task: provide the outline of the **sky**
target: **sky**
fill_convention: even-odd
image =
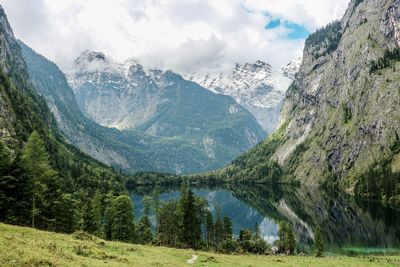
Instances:
[[[310,33],[334,20],[342,17],[348,5],[349,0],[0,0],[16,36],[35,50],[58,64],[62,69],[67,69],[83,50],[88,49],[102,52],[120,62],[132,57],[148,68],[170,69],[183,73],[228,71],[237,63],[242,64],[262,60],[279,68],[301,55],[305,39]]]

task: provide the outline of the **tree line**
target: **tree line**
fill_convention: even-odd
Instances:
[[[195,195],[185,184],[182,186],[180,199],[176,199],[165,202],[160,202],[160,190],[157,185],[151,194],[143,198],[144,215],[136,222],[134,218],[133,203],[126,191],[119,191],[105,185],[98,187],[92,192],[82,187],[74,192],[68,192],[64,187],[69,186],[73,189],[78,188],[72,184],[65,184],[53,167],[44,142],[38,133],[34,131],[29,138],[21,152],[12,159],[13,156],[4,144],[0,141],[0,220],[9,223],[29,226],[41,229],[65,232],[83,231],[108,240],[116,240],[125,242],[166,246],[180,248],[189,248],[218,251],[228,253],[243,253],[264,254],[271,251],[271,246],[261,237],[259,225],[255,225],[254,229],[242,229],[236,238],[233,234],[233,224],[231,219],[227,217],[222,217],[218,207],[215,214],[211,214],[206,200]],[[280,223],[279,238],[275,243],[278,253],[291,254],[295,252],[296,243],[292,228],[288,224]],[[78,177],[84,175],[79,168],[70,170]],[[150,218],[152,212],[155,216],[155,226],[153,230]],[[96,180],[102,178],[100,173]],[[87,183],[89,179],[82,180]]]

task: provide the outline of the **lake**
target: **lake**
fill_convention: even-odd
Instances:
[[[222,217],[227,216],[233,220],[234,234],[238,234],[240,229],[248,228],[253,230],[256,223],[260,226],[261,234],[270,243],[277,239],[279,222],[283,220],[291,224],[294,230],[298,247],[302,251],[306,252],[310,251],[313,242],[314,230],[319,224],[324,235],[326,250],[329,254],[391,253],[400,251],[400,210],[383,206],[378,203],[361,201],[343,193],[329,192],[314,188],[281,186],[273,187],[258,185],[229,185],[213,187],[191,187],[195,194],[207,199],[210,211],[215,215],[216,210],[219,209]],[[148,187],[131,188],[131,197],[135,206],[135,218],[139,219],[143,214],[143,206],[142,199],[145,194],[151,194],[153,188]],[[160,201],[180,198],[180,187],[160,187]]]

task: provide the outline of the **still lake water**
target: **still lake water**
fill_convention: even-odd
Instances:
[[[286,187],[275,188],[258,185],[251,186],[237,185],[231,185],[220,187],[191,187],[195,194],[207,199],[210,211],[215,215],[216,209],[220,209],[222,217],[227,216],[233,220],[234,234],[238,234],[241,229],[246,228],[253,229],[256,223],[260,226],[261,234],[270,243],[277,239],[279,221],[286,221],[292,225],[295,233],[298,246],[301,251],[310,251],[314,235],[313,231],[319,224],[324,234],[326,250],[332,254],[387,253],[400,252],[400,210],[388,207],[375,203],[361,201],[347,195],[322,191],[318,189]],[[145,187],[131,188],[131,196],[135,206],[135,218],[139,219],[143,214],[143,206],[142,199],[145,194],[151,195],[153,188]],[[171,199],[178,199],[180,195],[180,187],[160,187],[160,201],[167,201]]]

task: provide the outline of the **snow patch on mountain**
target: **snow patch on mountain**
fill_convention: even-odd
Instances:
[[[280,110],[284,97],[286,91],[293,79],[295,74],[300,66],[301,60],[295,60],[289,63],[285,68],[279,69],[275,69],[269,64],[259,60],[253,63],[236,64],[231,72],[227,73],[216,73],[200,74],[194,73],[186,76],[186,78],[197,83],[206,88],[216,93],[231,96],[240,104],[246,108],[252,113],[263,128],[269,133],[274,131],[278,122]]]

